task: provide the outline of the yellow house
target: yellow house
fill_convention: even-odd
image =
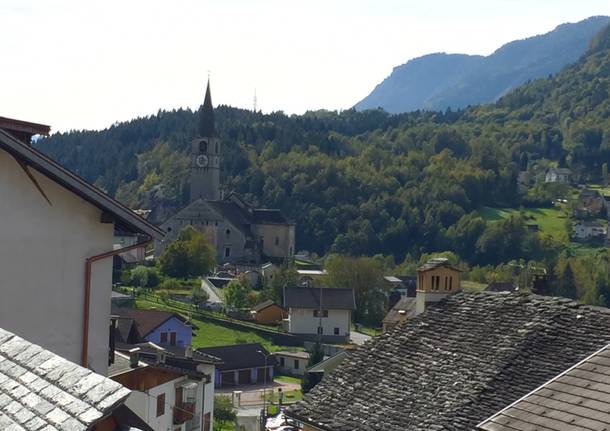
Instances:
[[[416,314],[422,313],[428,304],[434,303],[439,301],[447,296],[460,290],[460,270],[452,266],[446,258],[435,258],[430,260],[417,270],[417,295]]]

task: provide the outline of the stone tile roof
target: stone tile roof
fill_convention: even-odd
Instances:
[[[297,308],[316,309],[320,308],[327,309],[338,309],[355,310],[355,301],[353,289],[335,288],[290,288],[285,290],[285,308]],[[320,307],[320,298],[322,304]]]
[[[561,430],[568,429],[573,431],[610,430],[610,345],[605,347],[501,411],[478,426],[480,430],[492,431]]]
[[[13,431],[34,430],[48,431],[57,430],[75,431],[88,429],[100,420],[107,416],[126,399],[131,392],[120,384],[62,358],[7,331],[0,329],[0,429]]]
[[[190,324],[184,317],[176,313],[158,310],[138,309],[123,307],[117,307],[113,305],[111,313],[120,317],[119,322],[129,318],[134,321],[139,335],[145,337],[167,321],[173,318],[177,319],[186,325],[190,326],[197,329],[194,325]]]
[[[482,421],[610,342],[610,310],[583,306],[569,300],[522,294],[506,295],[480,292],[455,294],[428,308],[426,312],[373,339],[355,350],[299,403],[288,410],[289,415],[324,430],[346,431],[351,430],[472,430]]]
[[[398,323],[414,317],[416,316],[416,298],[412,297],[402,296],[398,302],[390,309],[384,318],[382,323]]]
[[[252,368],[265,367],[265,356],[267,356],[266,366],[276,366],[276,359],[259,343],[248,343],[246,344],[239,344],[213,347],[199,348],[196,351],[200,353],[218,358],[223,362],[215,367],[222,371]]]
[[[416,270],[419,272],[423,272],[427,271],[441,267],[446,267],[457,271],[461,271],[460,270],[452,266],[447,258],[434,258],[429,260],[423,265]]]

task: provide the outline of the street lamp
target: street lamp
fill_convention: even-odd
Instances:
[[[267,359],[269,355],[270,354],[266,354],[261,350],[257,350],[257,353],[263,355],[264,359],[264,378],[263,399],[263,420],[266,425],[266,418],[267,414],[266,405],[266,396],[267,374]]]

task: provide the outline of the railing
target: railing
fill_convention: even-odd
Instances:
[[[174,407],[173,416],[173,424],[176,425],[182,424],[188,421],[192,421],[194,417],[195,407],[195,403],[191,402],[183,402],[178,404]]]

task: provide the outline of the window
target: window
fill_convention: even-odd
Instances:
[[[229,238],[231,234],[231,230],[230,229],[226,229],[225,233],[227,238]]]
[[[340,331],[341,330],[337,327],[335,327],[334,330],[334,335],[339,335]]]
[[[207,153],[207,148],[208,150],[207,144],[208,146],[207,141],[203,140],[199,142],[199,152],[203,153]]]
[[[171,332],[170,335],[170,345],[175,346],[176,344],[177,335],[176,332]]]
[[[276,236],[275,239],[275,245],[278,246],[280,241],[280,238]]]
[[[313,316],[316,317],[322,317],[324,318],[328,317],[328,310],[313,310]]]
[[[323,327],[319,326],[317,329],[317,333],[321,335],[322,333],[323,335]]]
[[[161,332],[160,335],[160,344],[167,344],[168,340],[168,333],[166,332]]]
[[[294,369],[298,369],[299,367],[299,361],[300,360],[296,359],[294,361]]]
[[[225,257],[230,257],[231,255],[231,251],[230,247],[226,247],[225,250]]]
[[[217,142],[215,146],[215,153],[218,154],[219,154],[220,150],[219,149],[219,143]]]
[[[444,283],[444,289],[445,291],[448,290],[448,278],[449,277],[445,276]]]
[[[280,363],[280,367],[284,367],[285,365],[285,358],[281,357],[279,359]]]
[[[449,290],[452,290],[452,279],[454,278],[450,277],[449,280]]]
[[[156,399],[156,416],[158,417],[164,415],[165,411],[165,393],[158,395]]]

